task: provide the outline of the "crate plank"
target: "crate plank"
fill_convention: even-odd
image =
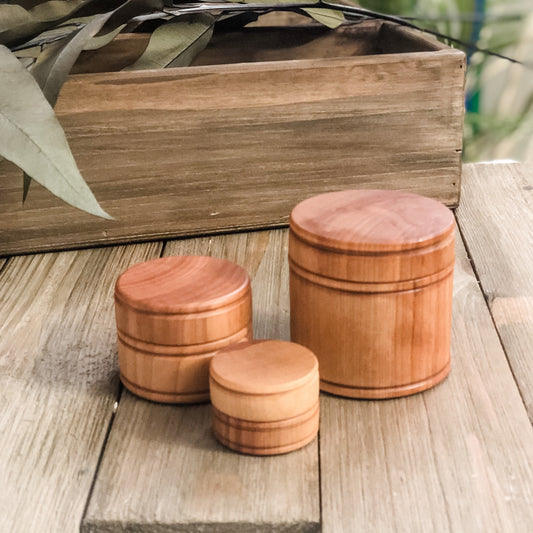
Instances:
[[[162,245],[155,244],[13,258],[9,259],[0,272],[0,394],[2,408],[0,414],[0,468],[2,480],[0,490],[0,531],[25,533],[34,531],[75,533],[79,528],[118,392],[112,292],[117,271],[133,263],[158,255]]]
[[[447,380],[437,387],[419,395],[390,401],[370,402],[343,400],[328,396],[323,396],[320,446],[323,531],[327,533],[343,531],[377,531],[419,533],[467,531],[471,533],[529,532],[533,523],[533,431],[484,300],[461,243],[459,241],[455,278],[452,341],[452,371]]]
[[[73,75],[63,87],[56,109],[82,173],[105,210],[115,217],[113,221],[98,219],[65,205],[35,183],[21,208],[22,180],[16,168],[6,161],[0,163],[0,255],[124,242],[134,242],[180,236],[284,226],[293,206],[306,197],[326,191],[358,187],[404,189],[434,197],[452,206],[458,202],[462,140],[464,55],[457,50],[443,49],[423,52],[201,66],[167,70]]]
[[[533,340],[533,167],[516,164],[477,164],[466,166],[462,205],[457,213],[459,224],[468,244],[468,249],[512,369],[519,386],[530,417],[533,423],[533,359],[530,354]]]
[[[291,454],[274,457],[255,457],[236,454],[225,449],[215,441],[210,429],[210,405],[174,406],[149,403],[124,391],[82,527],[83,532],[202,531],[238,532],[247,531],[318,531],[320,526],[317,441]],[[251,275],[254,306],[254,331],[256,338],[265,337],[288,338],[289,333],[287,284],[288,276],[286,231],[273,231],[171,242],[165,247],[165,255],[184,254],[204,254],[228,258],[247,268]]]

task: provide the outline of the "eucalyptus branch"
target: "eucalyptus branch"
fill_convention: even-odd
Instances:
[[[445,39],[461,47],[506,60],[512,63],[533,69],[533,65],[528,64],[492,50],[482,48],[471,42],[467,42],[435,30],[424,28],[410,21],[415,20],[426,20],[421,18],[405,17],[376,12],[371,10],[355,6],[342,5],[320,0],[316,2],[272,3],[253,3],[219,2],[215,3],[205,2],[181,3],[163,10],[166,15],[177,16],[186,14],[216,12],[216,13],[259,12],[282,11],[300,11],[304,9],[319,8],[332,9],[342,12],[347,19],[348,23],[355,21],[359,22],[363,19],[374,19],[392,22],[405,27],[429,34],[441,39]],[[145,21],[161,17],[160,13],[153,13],[136,17],[135,21]]]
[[[422,27],[412,21],[433,20],[420,17],[405,17],[376,12],[365,8],[332,3],[320,0],[318,2],[270,3],[207,2],[196,2],[175,4],[171,7],[166,7],[162,10],[137,16],[131,19],[132,22],[143,22],[152,20],[163,19],[167,20],[179,16],[203,13],[217,14],[250,12],[267,13],[273,11],[301,11],[305,9],[314,9],[318,8],[331,9],[341,12],[347,19],[347,23],[359,22],[365,19],[383,20],[432,35],[438,38],[447,40],[463,48],[498,58],[533,69],[533,64],[526,63],[489,49],[483,48],[472,42],[468,42],[434,30]],[[67,36],[63,36],[43,37],[13,48],[14,52],[31,46],[47,44]],[[507,20],[515,20],[514,16],[509,15]]]

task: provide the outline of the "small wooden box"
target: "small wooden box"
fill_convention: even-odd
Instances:
[[[114,71],[134,61],[147,44],[148,35],[123,35],[98,52],[86,52],[60,93],[56,109],[82,173],[102,205],[116,220],[101,220],[71,208],[34,184],[24,208],[20,208],[21,176],[7,162],[0,163],[0,179],[5,189],[0,198],[0,226],[4,231],[0,244],[0,254],[141,240],[286,225],[291,210],[300,200],[323,192],[353,188],[399,188],[434,198],[454,207],[458,204],[460,191],[465,55],[421,34],[389,23],[371,21],[330,31],[320,26],[246,28],[240,32],[218,33],[192,67],[154,71]]]
[[[274,455],[290,452],[305,446],[316,437],[319,426],[319,375],[317,359],[310,350],[297,344],[278,340],[261,340],[230,346],[218,352],[210,363],[210,385],[213,431],[219,441],[233,450],[254,455]]]
[[[334,394],[359,398],[387,398],[407,395],[424,390],[442,381],[449,374],[454,257],[454,217],[452,212],[437,201],[406,192],[374,190],[351,190],[318,195],[297,205],[291,214],[289,243],[291,338],[314,352],[320,363],[321,389]]]
[[[119,276],[115,289],[115,303],[118,343],[118,355],[121,380],[131,392],[150,400],[169,403],[189,403],[209,400],[209,364],[217,351],[231,344],[252,339],[252,309],[250,279],[245,269],[229,261],[212,257],[192,256],[179,256],[162,258],[135,265]]]

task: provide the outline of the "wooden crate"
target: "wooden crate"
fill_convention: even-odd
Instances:
[[[56,110],[81,171],[105,210],[116,218],[112,221],[99,219],[67,206],[34,183],[25,205],[21,207],[22,182],[19,171],[7,161],[0,163],[0,255],[8,254],[286,225],[291,208],[300,200],[320,192],[350,188],[394,188],[418,192],[456,207],[460,189],[465,55],[417,33],[388,23],[367,22],[330,31],[320,27],[252,28],[235,33],[218,34],[192,67],[159,71],[115,72],[140,54],[148,41],[146,35],[123,36],[97,53],[86,53],[61,91]]]

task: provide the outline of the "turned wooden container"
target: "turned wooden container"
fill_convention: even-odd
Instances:
[[[318,358],[320,365],[320,385],[322,390],[338,395],[357,398],[388,398],[402,396],[425,390],[441,381],[449,374],[454,248],[454,217],[450,210],[437,201],[406,192],[379,190],[354,190],[323,194],[301,202],[293,210],[290,219],[289,255],[290,275],[291,337],[293,341],[308,347]]]
[[[210,370],[210,380],[213,432],[221,443],[238,452],[256,455],[270,455],[286,453],[301,448],[313,440],[318,432],[319,420],[319,387],[318,364],[316,357],[305,347],[289,342],[268,340],[237,344],[220,351],[212,360]]]
[[[132,392],[147,399],[161,402],[180,403],[209,401],[209,365],[214,353],[230,344],[252,339],[252,306],[250,280],[245,270],[232,262],[216,258],[196,256],[181,256],[160,258],[133,266],[118,278],[115,289],[115,301],[120,377],[125,386]]]

